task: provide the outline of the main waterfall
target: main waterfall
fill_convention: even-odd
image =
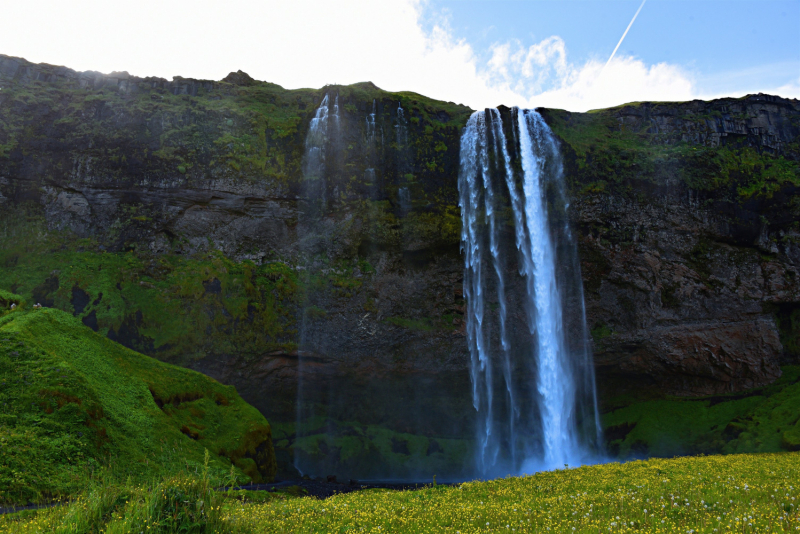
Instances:
[[[556,140],[541,116],[536,111],[510,109],[510,121],[504,126],[499,109],[473,113],[462,135],[459,186],[462,217],[462,244],[465,262],[464,281],[468,345],[471,358],[472,397],[477,416],[477,470],[483,477],[583,464],[599,451],[600,437],[592,363],[586,324],[577,248],[569,229],[562,166]],[[510,146],[505,131],[512,132]]]

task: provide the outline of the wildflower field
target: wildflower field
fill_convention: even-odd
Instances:
[[[125,526],[130,524],[149,532],[322,533],[533,532],[573,533],[638,532],[668,533],[761,532],[800,532],[800,518],[797,509],[800,492],[800,453],[688,457],[605,464],[453,486],[431,486],[415,491],[369,490],[335,496],[324,500],[284,495],[247,503],[240,494],[231,498],[219,493],[213,498],[206,496],[204,503],[191,502],[181,505],[191,509],[195,522],[181,530],[168,513],[141,512],[140,507],[151,506],[159,499],[140,495],[137,506],[133,496],[96,514],[109,521],[92,532],[140,532]],[[25,516],[13,515],[0,518],[0,532],[85,532],[77,529],[76,508],[92,509],[91,498],[70,505]],[[176,495],[175,490],[159,485],[149,495]],[[207,516],[196,512],[201,508],[208,511]]]

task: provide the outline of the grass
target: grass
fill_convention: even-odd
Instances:
[[[20,308],[0,313],[0,503],[20,503],[69,497],[81,491],[101,472],[120,480],[146,481],[184,470],[196,470],[203,464],[204,450],[211,450],[211,473],[227,473],[233,464],[241,480],[271,480],[276,470],[269,424],[258,411],[245,403],[231,386],[224,386],[199,373],[173,366],[134,352],[90,330],[76,318],[60,310]]]
[[[0,517],[0,532],[11,532],[106,533],[159,532],[203,533],[228,531],[223,514],[227,509],[254,503],[263,503],[294,498],[302,493],[301,488],[295,487],[279,492],[236,490],[216,490],[210,467],[210,456],[206,451],[202,471],[193,475],[184,470],[159,480],[139,484],[110,482],[106,480],[94,480],[88,489],[72,501],[42,512],[24,511]],[[236,475],[232,470],[228,482],[235,482]]]
[[[278,533],[340,533],[381,532],[404,533],[450,532],[457,534],[485,532],[550,532],[554,533],[641,532],[663,533],[770,532],[797,532],[800,528],[800,487],[800,453],[783,453],[676,458],[605,464],[450,486],[431,486],[415,491],[370,490],[334,496],[323,501],[312,498],[278,498],[262,503],[246,503],[212,496],[213,520],[190,532]],[[46,510],[33,514],[0,518],[0,530],[26,533],[68,530],[68,523],[80,507],[90,508],[88,499],[63,508]],[[120,528],[126,517],[154,518],[151,509],[160,510],[146,503],[159,500],[158,492],[149,500],[129,500],[102,525],[105,532],[137,532],[135,528]],[[151,520],[151,532],[178,532]]]

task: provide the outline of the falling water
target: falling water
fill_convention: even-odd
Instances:
[[[549,131],[538,113],[518,110],[517,114],[520,143],[520,154],[524,178],[523,187],[525,198],[525,215],[530,245],[530,264],[534,270],[525,273],[529,297],[532,297],[536,313],[531,315],[530,333],[537,337],[537,389],[542,399],[539,408],[542,416],[544,445],[544,466],[558,466],[574,456],[574,434],[568,426],[574,400],[574,385],[564,348],[561,303],[555,278],[555,256],[549,234],[543,184],[544,146],[549,140]]]
[[[334,105],[333,115],[334,119],[334,124],[337,129],[337,131],[340,127],[339,101],[339,95],[337,94],[335,98]]]
[[[374,186],[375,184],[376,146],[377,134],[376,121],[377,112],[376,107],[376,100],[373,98],[372,111],[365,117],[366,125],[366,150],[367,168],[365,169],[364,176],[365,183]]]
[[[510,408],[507,410],[508,432],[511,437],[509,444],[512,467],[517,464],[515,429],[519,413],[516,407],[516,398],[512,376],[513,370],[511,356],[511,343],[509,339],[506,325],[507,317],[507,300],[505,294],[504,274],[497,259],[499,252],[493,254],[493,262],[495,266],[499,285],[497,290],[500,316],[500,339],[503,357],[503,375]],[[508,190],[513,212],[515,217],[515,240],[516,246],[522,257],[526,258],[530,255],[524,254],[525,242],[524,221],[521,216],[522,212],[520,196],[517,191],[513,178],[513,174],[500,115],[498,109],[490,109],[492,132],[495,142],[493,146],[493,154],[496,161],[500,160],[504,162],[503,172],[505,176],[505,184]],[[496,236],[496,225],[493,221],[491,231],[493,236]]]
[[[321,172],[324,161],[324,156],[325,142],[327,139],[327,132],[329,109],[329,96],[326,94],[310,123],[305,142],[305,166],[304,173],[307,177],[308,175],[318,176]]]
[[[464,290],[467,308],[467,341],[470,353],[473,404],[478,414],[477,467],[481,475],[546,469],[585,462],[599,441],[593,374],[585,324],[582,293],[576,247],[569,232],[560,159],[555,139],[542,117],[534,111],[512,109],[515,119],[510,126],[515,140],[509,149],[499,110],[473,113],[462,136],[459,184],[462,215],[462,243],[465,259]],[[504,226],[513,226],[513,240],[520,279],[507,277],[508,247],[502,247]],[[525,311],[523,319],[517,319],[524,330],[515,327],[509,302],[515,283],[525,289],[513,297]],[[510,221],[501,220],[502,203],[510,203]],[[548,188],[556,188],[555,202],[548,202]],[[491,261],[493,276],[483,271],[482,264]],[[511,154],[518,158],[517,172]],[[501,370],[498,377],[492,374],[495,367]],[[568,335],[580,341],[568,343]],[[494,307],[497,315],[488,313]]]
[[[326,148],[328,138],[329,120],[329,96],[326,94],[310,123],[305,142],[305,150],[303,164],[304,186],[304,193],[310,204],[325,203],[325,183],[324,178],[325,170]]]
[[[403,108],[398,102],[397,113],[397,122],[395,126],[396,134],[396,155],[397,159],[396,166],[396,177],[398,188],[398,202],[400,209],[400,213],[404,216],[410,212],[412,205],[412,196],[409,178],[413,180],[410,149],[408,142],[408,125]]]
[[[400,103],[398,103],[397,114],[396,137],[398,148],[399,151],[408,144],[407,122],[404,111]]]
[[[318,226],[326,211],[327,197],[327,181],[331,176],[331,167],[335,167],[338,149],[337,143],[341,126],[339,112],[338,95],[334,98],[332,107],[330,96],[326,93],[310,122],[305,141],[305,149],[302,166],[303,170],[302,193],[299,205],[298,236],[299,251],[307,258],[311,258],[318,253],[321,233]],[[306,383],[313,369],[306,363],[306,356],[314,353],[314,343],[305,314],[300,321],[298,348],[296,424],[296,435],[299,440],[310,431],[315,431],[308,425],[318,415],[313,403],[321,394]],[[294,461],[295,468],[301,473],[306,472],[311,466],[296,454]],[[307,306],[310,302],[304,301],[303,305]]]
[[[373,111],[366,116],[366,132],[367,142],[371,145],[375,143],[376,133],[376,101],[377,100],[373,99],[372,110]]]

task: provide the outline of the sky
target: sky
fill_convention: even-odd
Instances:
[[[137,76],[184,77],[219,80],[232,71],[243,70],[255,78],[294,88],[370,81],[389,91],[412,91],[479,109],[501,105],[542,106],[581,111],[646,100],[670,101],[712,98],[762,92],[800,99],[800,0],[644,0],[544,0],[259,0],[136,0],[0,0],[0,10],[6,23],[0,37],[0,53],[34,61],[102,72],[125,71]]]

